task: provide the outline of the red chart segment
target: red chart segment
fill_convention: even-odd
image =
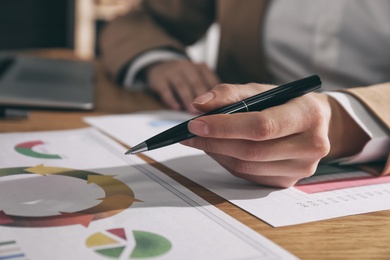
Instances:
[[[124,240],[127,240],[126,233],[125,235],[125,230],[123,228],[119,228],[115,229],[111,229],[106,231],[115,235]]]

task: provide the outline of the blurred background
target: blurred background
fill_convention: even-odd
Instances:
[[[72,49],[79,56],[87,59],[96,57],[99,53],[97,41],[100,32],[104,25],[116,16],[124,13],[135,6],[141,0],[0,0],[0,51],[35,49],[59,48]]]
[[[0,51],[8,51],[38,49],[47,49],[56,48],[73,50],[78,57],[86,59],[92,59],[99,56],[99,48],[97,40],[104,25],[117,16],[125,13],[138,4],[143,0],[0,0]],[[189,55],[195,60],[201,62],[206,62],[209,66],[214,67],[216,58],[216,51],[218,40],[218,29],[215,24],[210,29],[208,34],[196,44],[188,48]]]

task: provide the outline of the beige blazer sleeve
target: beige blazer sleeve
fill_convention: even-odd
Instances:
[[[343,90],[343,91],[352,95],[360,101],[373,115],[375,117],[381,122],[387,131],[390,136],[390,82],[385,83],[366,87],[355,88],[347,89]],[[375,168],[378,174],[390,174],[390,147],[388,148],[389,152],[386,164]]]
[[[347,89],[343,90],[343,91],[348,93],[352,95],[365,105],[368,109],[387,129],[390,134],[390,82],[386,83],[375,85],[367,87],[363,87]]]
[[[156,1],[150,0],[143,0],[140,5],[126,14],[117,18],[106,26],[103,31],[100,38],[100,45],[102,53],[102,60],[109,73],[117,79],[124,67],[138,55],[148,50],[159,48],[166,48],[174,50],[183,54],[186,46],[194,43],[204,35],[214,19],[215,12],[214,7],[214,1],[208,0],[187,1],[173,0]]]

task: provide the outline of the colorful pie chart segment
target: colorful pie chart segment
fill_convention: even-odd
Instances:
[[[38,152],[33,149],[35,146],[44,145],[44,142],[42,141],[36,140],[38,141],[30,141],[17,144],[14,148],[17,152],[26,156],[37,158],[46,159],[61,159],[61,157],[60,156],[56,154],[42,153]]]
[[[86,246],[94,251],[98,254],[109,258],[120,259],[123,257],[127,259],[134,259],[156,257],[160,256],[168,252],[172,246],[170,241],[164,237],[154,233],[137,230],[133,230],[132,234],[134,238],[135,245],[129,242],[126,236],[124,228],[117,228],[95,233],[88,237],[86,241]],[[126,251],[128,255],[123,255]],[[131,247],[127,251],[127,247]]]

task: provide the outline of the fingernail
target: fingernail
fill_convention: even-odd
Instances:
[[[200,104],[204,104],[208,102],[214,98],[215,97],[214,93],[210,92],[208,92],[202,95],[197,97],[193,102],[194,103]]]
[[[209,130],[208,126],[205,122],[197,120],[193,120],[188,123],[188,128],[190,132],[196,135],[204,136],[209,134]]]

